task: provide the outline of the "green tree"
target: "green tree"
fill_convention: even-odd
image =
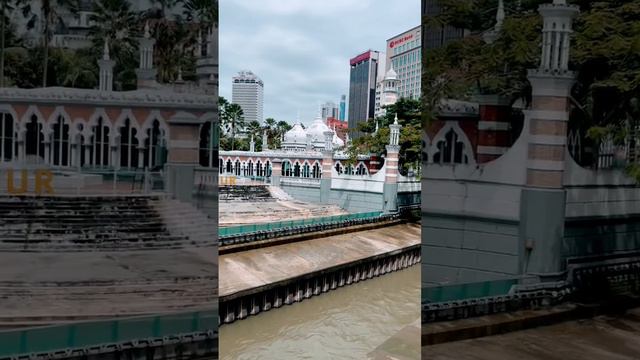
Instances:
[[[250,121],[246,126],[246,131],[248,138],[249,138],[253,137],[255,141],[256,140],[260,138],[263,129],[261,123],[255,120]]]
[[[56,26],[65,26],[62,15],[66,10],[75,15],[79,6],[78,0],[41,0],[39,3],[39,13],[32,12],[31,2],[26,1],[22,9],[23,14],[28,18],[27,27],[31,29],[35,27],[36,23],[41,22],[43,26],[43,65],[42,86],[46,88],[48,79],[49,51],[51,37],[53,33],[52,29]]]
[[[188,21],[193,21],[202,24],[202,29],[208,29],[211,25],[218,27],[218,0],[183,0],[184,15]]]
[[[233,151],[235,149],[236,131],[243,131],[243,126],[244,114],[242,109],[239,104],[231,103],[226,107],[225,113],[226,115],[226,121],[231,134],[231,150]]]
[[[367,154],[382,156],[386,154],[386,146],[389,142],[390,130],[388,126],[393,124],[397,113],[398,119],[398,123],[402,126],[399,141],[400,148],[399,161],[399,168],[401,173],[406,174],[409,168],[419,169],[421,162],[421,102],[414,99],[401,98],[394,104],[385,106],[386,114],[383,116],[367,122],[360,123],[357,130],[361,135],[351,141],[351,144],[347,147],[346,152],[349,157],[346,163],[355,164],[358,155]],[[376,127],[376,121],[378,125],[378,131],[375,131]]]
[[[114,73],[114,90],[131,90],[136,88],[136,77],[135,70],[139,64],[137,55],[138,45],[137,37],[143,34],[144,23],[140,21],[140,15],[133,11],[129,0],[99,0],[94,3],[94,13],[90,19],[96,23],[89,32],[93,42],[93,51],[97,59],[102,54],[105,39],[109,39],[110,55],[115,62]]]
[[[506,18],[496,41],[492,43],[482,42],[482,33],[493,27],[497,0],[441,0],[444,5],[442,15],[423,19],[427,27],[445,23],[468,29],[471,35],[461,40],[452,42],[442,48],[429,51],[423,58],[423,117],[425,125],[434,118],[437,104],[444,98],[466,99],[475,94],[498,94],[509,97],[512,102],[522,98],[526,107],[530,104],[531,89],[527,79],[527,69],[537,68],[539,64],[542,20],[536,9],[540,4],[550,2],[543,0],[505,0]],[[574,33],[571,48],[570,68],[575,71],[577,80],[572,90],[572,101],[575,108],[571,115],[570,123],[588,132],[593,142],[586,147],[597,148],[602,137],[613,135],[620,140],[631,123],[637,123],[639,118],[635,105],[640,97],[640,28],[637,24],[640,17],[640,0],[617,0],[605,1],[569,0],[571,4],[578,5],[581,11],[574,25]]]
[[[11,21],[11,14],[16,8],[16,4],[20,4],[14,1],[8,0],[0,0],[0,7],[1,5],[0,14],[1,18],[0,19],[0,87],[5,87],[5,53],[8,46],[18,45],[19,41],[14,32],[13,25]]]

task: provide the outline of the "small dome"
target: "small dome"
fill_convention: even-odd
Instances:
[[[306,145],[306,139],[307,133],[302,127],[301,123],[296,123],[290,130],[285,133],[284,138],[283,145],[298,144]]]
[[[397,80],[397,74],[393,68],[393,66],[391,66],[385,75],[384,80]]]

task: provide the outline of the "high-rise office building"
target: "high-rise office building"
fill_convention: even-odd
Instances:
[[[341,97],[339,107],[339,115],[338,119],[341,121],[343,121],[345,120],[346,112],[346,95],[341,95]]]
[[[350,79],[349,96],[348,125],[349,129],[356,129],[358,123],[362,122],[374,117],[376,84],[380,73],[384,74],[384,57],[379,51],[368,50],[367,51],[351,59],[350,60]]]
[[[398,97],[405,98],[420,99],[421,90],[421,27],[417,26],[409,30],[387,40],[387,47],[386,52],[387,58],[385,72],[389,70],[392,64],[395,72],[400,83],[397,89]]]
[[[322,114],[322,119],[325,120],[330,117],[333,118],[338,118],[339,114],[339,109],[335,103],[333,102],[327,102],[323,104],[322,103],[321,116]]]
[[[250,71],[240,71],[238,75],[232,78],[232,103],[238,104],[242,108],[244,115],[244,123],[247,124],[255,120],[262,124],[263,118],[263,96],[264,86],[262,81],[260,78]]]
[[[437,26],[430,26],[424,25],[422,33],[424,49],[432,49],[441,47],[452,41],[463,38],[468,33],[464,30],[450,25],[444,24]],[[422,16],[433,17],[439,15],[441,12],[441,5],[439,0],[422,0]]]

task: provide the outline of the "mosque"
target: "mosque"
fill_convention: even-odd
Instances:
[[[350,212],[366,212],[375,211],[394,212],[405,206],[413,206],[420,203],[420,184],[418,179],[404,176],[398,172],[398,164],[400,128],[397,117],[395,121],[390,127],[390,135],[386,154],[382,160],[369,154],[357,155],[355,163],[349,160],[345,150],[350,141],[347,135],[344,141],[336,135],[336,131],[328,128],[319,113],[306,130],[299,121],[283,136],[280,149],[272,149],[264,148],[260,151],[255,151],[255,142],[251,140],[249,151],[219,151],[219,171],[222,179],[228,176],[258,179],[279,187],[295,199],[312,203],[337,205]],[[267,145],[268,139],[265,130],[262,143]]]
[[[217,95],[218,72],[217,57],[217,30],[213,27],[207,32],[206,41],[201,41],[193,50],[196,55],[196,82],[183,81],[181,73],[171,85],[157,83],[153,59],[155,40],[150,36],[149,25],[146,23],[144,34],[139,40],[139,65],[137,71],[137,89],[132,91],[113,91],[115,61],[110,58],[108,41],[105,42],[102,58],[98,60],[99,70],[99,89],[82,89],[62,87],[51,87],[30,89],[12,88],[0,88],[0,166],[9,167],[27,162],[40,164],[57,170],[94,169],[110,170],[165,169],[173,184],[183,183],[192,185],[195,168],[212,168],[216,165]]]
[[[333,151],[333,167],[338,174],[355,175],[368,175],[377,172],[375,157],[368,155],[359,155],[355,165],[346,164],[345,141],[338,136],[336,131],[329,128],[319,113],[306,130],[298,119],[291,129],[284,134],[280,149],[272,149],[264,148],[260,151],[255,151],[255,142],[251,140],[249,151],[220,151],[219,160],[219,170],[221,175],[231,175],[256,178],[270,178],[272,174],[273,163],[274,159],[278,159],[282,162],[281,171],[281,176],[289,178],[299,178],[320,179],[322,174],[322,167],[323,151],[329,145]],[[266,129],[263,133],[262,144],[268,144]],[[349,142],[348,133],[345,140]]]

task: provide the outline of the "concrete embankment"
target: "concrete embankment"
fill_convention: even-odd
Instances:
[[[353,233],[337,235],[264,248],[232,253],[220,256],[220,306],[221,322],[228,323],[255,314],[308,298],[343,286],[414,265],[420,261],[420,227],[416,224],[402,224]]]

